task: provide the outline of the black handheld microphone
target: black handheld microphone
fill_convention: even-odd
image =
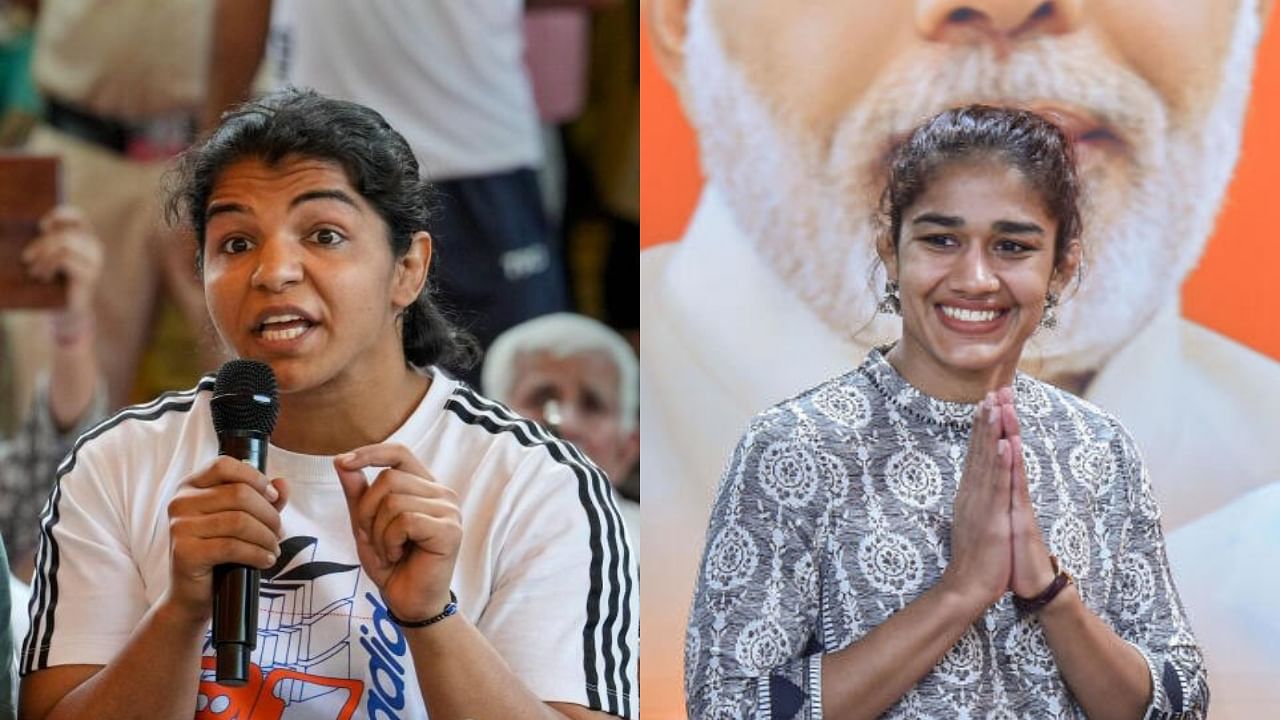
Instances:
[[[250,360],[232,360],[222,366],[216,378],[211,405],[213,421],[219,444],[219,453],[249,463],[260,472],[265,472],[269,437],[278,417],[277,386],[273,371],[266,363]],[[214,567],[212,634],[217,657],[216,678],[219,685],[240,686],[246,684],[251,655],[256,646],[260,570],[240,564],[222,564]]]

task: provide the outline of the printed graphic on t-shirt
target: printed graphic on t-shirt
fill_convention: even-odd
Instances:
[[[372,661],[377,655],[370,643],[385,649],[388,644],[405,646],[398,627],[391,638],[381,638],[389,633],[376,616],[379,602],[370,611],[368,601],[377,596],[366,592],[359,598],[361,567],[316,559],[320,545],[315,537],[295,536],[282,541],[279,560],[272,568],[262,571],[258,638],[247,683],[241,687],[226,687],[216,683],[211,631],[206,637],[196,716],[197,720],[287,720],[294,717],[352,719],[364,693],[364,677],[372,677],[375,684],[399,688],[398,709],[404,708],[403,664],[399,677],[378,678]],[[398,717],[391,712],[376,713],[376,693],[371,693],[367,716]],[[353,635],[353,619],[360,624]]]

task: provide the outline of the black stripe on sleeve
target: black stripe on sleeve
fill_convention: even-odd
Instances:
[[[60,519],[61,479],[76,466],[79,451],[88,443],[126,420],[152,421],[170,412],[184,412],[191,409],[199,392],[212,389],[214,378],[207,375],[191,390],[165,393],[149,403],[125,408],[87,431],[77,439],[71,451],[58,468],[48,500],[42,513],[36,568],[28,610],[31,623],[22,648],[20,671],[22,675],[48,667],[48,659],[54,628],[54,619],[59,593],[57,574],[60,564],[60,553],[53,531]]]
[[[529,426],[542,443],[555,443],[551,448],[554,458],[556,450],[566,451],[588,470],[593,481],[589,485],[597,500],[599,509],[604,510],[609,529],[609,548],[613,551],[610,566],[610,578],[617,578],[616,582],[611,584],[610,609],[602,637],[604,642],[614,641],[620,650],[621,661],[617,665],[617,680],[614,680],[614,657],[612,653],[606,655],[606,669],[610,679],[606,690],[617,693],[618,685],[622,687],[622,716],[631,717],[633,712],[630,706],[631,682],[627,671],[631,661],[631,648],[626,637],[631,626],[631,606],[633,579],[629,571],[632,561],[632,551],[624,531],[622,519],[613,498],[611,485],[602,471],[575,445],[560,440],[549,434],[542,426],[522,418],[505,406],[471,392],[471,396],[500,417]],[[622,620],[615,635],[612,629],[621,606]],[[619,569],[619,555],[623,565]],[[563,458],[556,458],[562,462],[568,462]]]
[[[481,396],[464,386],[459,386],[445,406],[466,423],[482,427],[493,434],[510,433],[523,447],[544,447],[554,460],[570,468],[578,478],[578,494],[589,524],[591,553],[587,621],[583,631],[584,667],[590,707],[626,717],[632,717],[630,667],[632,652],[627,636],[631,626],[631,601],[634,581],[630,575],[631,551],[622,528],[621,518],[612,500],[611,487],[603,473],[574,446],[550,435],[544,428],[516,414],[504,406]],[[610,580],[606,616],[601,618],[600,600],[603,594],[606,566],[606,547],[609,553],[607,568]],[[597,667],[597,651],[604,657],[605,678],[602,684]],[[595,636],[599,631],[601,640],[598,650]]]

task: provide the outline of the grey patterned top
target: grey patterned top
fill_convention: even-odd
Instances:
[[[822,384],[757,416],[732,454],[714,504],[686,640],[686,693],[691,718],[821,719],[821,656],[849,646],[939,581],[948,561],[955,490],[964,468],[974,406],[936,400],[911,387],[875,349],[857,370]],[[1156,506],[1144,464],[1129,434],[1115,419],[1088,402],[1020,373],[1014,382],[1029,487],[1047,546],[1075,578],[1085,605],[1146,657],[1155,690],[1146,718],[1203,718],[1209,701],[1204,663],[1171,580]],[[1081,718],[1085,715],[1060,676],[1038,620],[1017,614],[1007,593],[966,632],[940,663],[884,715],[890,718]]]
[[[11,438],[0,438],[0,531],[8,557],[15,565],[34,553],[40,516],[53,484],[57,466],[67,454],[76,438],[106,416],[107,402],[104,383],[100,381],[94,398],[78,426],[68,431],[59,431],[51,410],[47,376],[40,376],[37,382],[30,409],[18,431]]]

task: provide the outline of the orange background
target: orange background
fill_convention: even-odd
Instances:
[[[1280,357],[1280,294],[1275,291],[1276,274],[1280,269],[1280,239],[1271,222],[1280,193],[1280,39],[1280,13],[1272,12],[1257,56],[1251,104],[1248,111],[1242,153],[1214,234],[1200,263],[1182,288],[1185,315],[1276,359]],[[654,60],[646,23],[642,21],[641,56],[641,247],[679,239],[695,204],[702,183],[694,136],[680,111],[678,99]]]

